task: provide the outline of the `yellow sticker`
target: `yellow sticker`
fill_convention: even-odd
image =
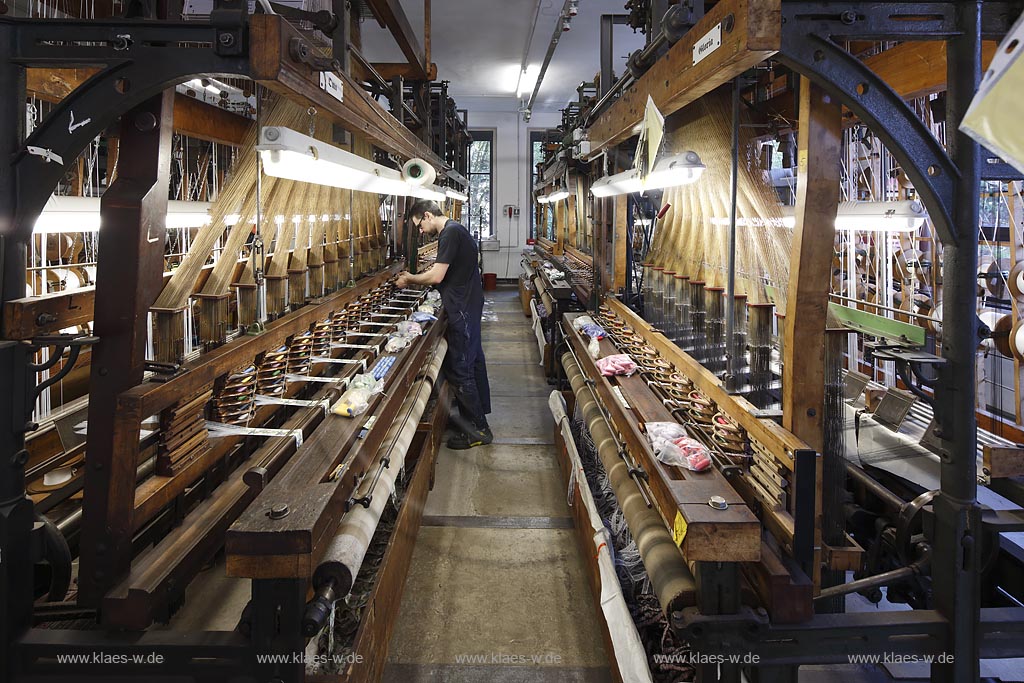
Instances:
[[[681,547],[686,535],[687,529],[687,523],[678,510],[674,521],[672,537],[677,546]]]

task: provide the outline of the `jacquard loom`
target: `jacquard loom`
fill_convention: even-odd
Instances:
[[[65,680],[186,676],[204,680],[304,680],[318,673],[336,680],[377,680],[390,634],[448,410],[448,389],[438,373],[445,354],[445,317],[427,291],[395,288],[396,273],[423,267],[404,207],[417,196],[440,200],[453,217],[461,216],[469,136],[444,85],[430,83],[432,65],[384,2],[368,4],[409,46],[410,64],[387,82],[359,54],[358,20],[347,7],[248,11],[246,4],[228,0],[183,24],[152,13],[143,20],[98,16],[79,21],[0,17],[4,137],[0,195],[4,293],[2,358],[5,386],[0,514],[0,680],[29,680],[49,673]],[[186,594],[194,576],[212,563],[229,576],[252,580],[252,601],[226,630],[177,633],[153,629],[195,598]],[[331,410],[359,381],[376,388],[353,418]],[[44,115],[23,141],[25,94],[42,97]],[[100,659],[69,668],[55,661],[54,643],[71,652],[102,652]],[[421,336],[394,337],[414,312],[436,312]],[[307,653],[308,661],[256,661],[274,653]],[[203,89],[219,93],[219,106],[202,105]],[[352,594],[352,611],[335,614],[335,603]],[[102,182],[102,199],[78,196]],[[373,95],[384,90],[393,104],[389,111]]]
[[[629,72],[613,83],[607,67],[566,111],[535,188],[536,243],[524,255],[520,292],[562,394],[551,397],[582,552],[587,556],[608,648],[627,654],[639,640],[644,583],[629,584],[607,564],[635,542],[663,621],[693,653],[757,657],[756,667],[692,660],[698,681],[796,681],[800,664],[848,663],[850,653],[956,654],[930,671],[933,681],[976,680],[980,660],[1019,656],[1024,609],[1017,530],[1024,528],[1019,437],[1019,399],[993,418],[995,399],[976,402],[997,352],[1016,369],[1017,308],[1020,204],[1020,174],[954,130],[974,90],[983,42],[1001,38],[998,24],[1021,11],[1011,3],[929,4],[887,3],[719,2],[704,13],[690,3],[673,5],[653,22],[646,49],[631,56]],[[893,41],[948,48],[948,94],[918,112],[848,48],[856,41]],[[700,472],[661,462],[649,427],[674,422],[705,449],[713,466]],[[999,258],[992,233],[972,234],[981,187],[1009,216],[1010,263]],[[618,660],[620,676],[671,675],[642,654]],[[637,371],[629,376],[603,371],[617,354],[629,356]],[[623,599],[638,627],[623,627],[612,606]],[[610,486],[618,505],[597,511],[593,499]],[[605,526],[621,513],[629,525],[625,540]],[[884,601],[913,608],[894,612],[855,607]],[[611,15],[601,44],[603,66],[611,50]],[[935,143],[938,119],[943,122],[948,151]]]

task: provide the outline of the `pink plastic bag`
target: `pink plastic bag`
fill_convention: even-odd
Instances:
[[[637,370],[637,366],[627,354],[615,354],[600,359],[596,361],[596,365],[601,371],[603,376],[623,375],[628,376]]]

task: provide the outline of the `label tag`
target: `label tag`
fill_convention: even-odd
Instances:
[[[319,83],[321,88],[340,102],[343,102],[343,89],[344,85],[341,79],[332,72],[321,71],[319,74]]]
[[[686,535],[688,526],[681,513],[677,511],[673,526],[672,534],[673,540],[677,546],[681,547]]]
[[[693,47],[693,64],[696,65],[716,50],[722,45],[722,24],[718,23],[702,37],[701,37]]]

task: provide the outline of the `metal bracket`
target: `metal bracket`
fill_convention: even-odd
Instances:
[[[30,343],[33,348],[41,348],[49,346],[55,346],[55,352],[46,362],[41,364],[29,363],[28,368],[34,372],[41,372],[52,368],[61,360],[66,349],[70,349],[69,358],[58,373],[35,387],[33,391],[35,399],[47,388],[55,384],[65,377],[73,368],[80,354],[82,347],[93,345],[99,341],[98,337],[91,336],[63,335],[51,335],[32,339]]]

